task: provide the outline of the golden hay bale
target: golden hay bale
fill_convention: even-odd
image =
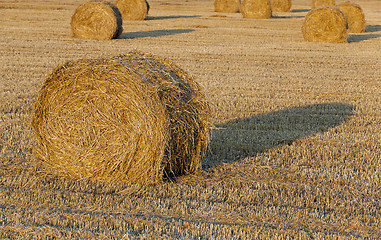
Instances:
[[[132,52],[110,59],[81,60],[67,63],[57,69],[47,78],[36,99],[32,125],[37,141],[34,152],[37,158],[59,174],[77,179],[86,178],[93,180],[118,181],[152,184],[160,182],[165,178],[172,178],[179,175],[193,172],[201,167],[200,159],[207,145],[210,132],[209,113],[210,109],[198,84],[186,73],[167,59],[137,52]]]
[[[241,12],[244,18],[250,18],[265,19],[270,18],[272,13],[271,8],[271,6],[269,0],[243,0],[241,6]]]
[[[335,7],[326,6],[322,6],[311,10],[306,16],[303,24],[302,29],[303,36],[306,41],[315,42],[323,42],[340,43],[347,42],[347,36],[348,38],[347,29],[347,23],[346,18],[340,10]]]
[[[75,12],[71,19],[71,28],[73,36],[77,38],[86,39],[104,40],[108,40],[119,37],[123,30],[122,23],[122,19],[121,15],[119,11],[115,6],[109,3],[94,1],[82,4],[78,7]]]
[[[116,5],[119,9],[122,15],[123,20],[144,20],[148,14],[149,9],[149,5],[147,1],[145,0],[116,0]]]
[[[211,128],[211,125],[209,121],[210,109],[199,86],[190,75],[185,72],[168,59],[134,51],[128,54],[119,56],[113,59],[127,68],[132,70],[148,83],[158,88],[159,90],[158,94],[162,102],[166,107],[170,120],[170,139],[165,153],[166,159],[164,162],[164,175],[169,178],[188,173],[192,173],[201,167],[200,159],[207,145]]]
[[[215,0],[214,3],[214,11],[217,12],[232,13],[236,13],[240,11],[240,7],[241,3],[240,0]]]
[[[271,0],[271,8],[273,12],[289,12],[291,9],[291,4],[292,6],[291,0]]]
[[[154,184],[161,181],[163,172],[162,161],[169,136],[168,131],[169,121],[165,108],[157,95],[157,89],[149,85],[132,71],[115,62],[101,59],[97,60],[81,60],[67,63],[54,70],[46,80],[37,97],[33,114],[32,126],[36,137],[36,144],[34,152],[37,159],[43,162],[52,170],[60,175],[77,179],[87,178],[92,180],[111,181],[124,181],[141,183]]]
[[[348,25],[348,31],[352,33],[360,33],[365,31],[366,24],[365,23],[365,17],[363,12],[360,6],[356,4],[348,2],[338,4],[338,7],[343,14],[347,17]]]
[[[312,0],[312,7],[311,5],[312,9],[313,9],[320,6],[335,6],[335,0]]]

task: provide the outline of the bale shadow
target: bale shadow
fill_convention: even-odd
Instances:
[[[381,25],[367,25],[365,31],[366,32],[376,32],[381,31]]]
[[[291,12],[295,13],[308,12],[312,9],[292,9]]]
[[[187,18],[194,18],[201,17],[201,15],[176,15],[172,16],[148,16],[144,19],[147,20],[159,20],[170,19]]]
[[[371,39],[376,38],[377,38],[381,37],[381,34],[350,34],[347,40],[349,43],[354,42],[358,42]]]
[[[120,37],[118,38],[123,39],[133,39],[138,38],[157,37],[166,36],[170,35],[186,33],[192,32],[195,30],[191,29],[172,29],[170,30],[158,30],[148,31],[130,32],[122,33]]]
[[[276,19],[285,19],[300,18],[304,18],[304,16],[273,16],[275,15],[271,16],[271,18]]]
[[[334,102],[334,103],[317,104],[291,108],[269,113],[232,121],[223,124],[217,125],[213,131],[209,148],[202,162],[203,169],[208,169],[223,163],[231,163],[240,159],[254,156],[271,148],[284,145],[290,145],[297,139],[301,139],[315,134],[324,132],[339,125],[353,114],[353,106],[347,104]]]

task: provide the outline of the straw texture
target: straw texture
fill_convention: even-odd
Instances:
[[[118,38],[123,31],[122,22],[122,18],[120,13],[117,7],[110,3],[96,1],[92,1],[83,4],[78,7],[73,15],[71,19],[71,30],[74,37],[84,39],[109,40],[114,38]]]
[[[289,12],[291,9],[292,4],[291,0],[271,0],[271,8],[273,12]]]
[[[145,0],[116,0],[116,5],[119,9],[122,15],[123,20],[144,20],[148,14],[149,9],[150,7],[147,1]]]
[[[335,0],[312,0],[312,6],[311,4],[312,9],[322,6],[335,6]]]
[[[306,16],[303,25],[302,30],[303,36],[306,41],[315,42],[323,42],[340,43],[347,42],[347,36],[348,38],[347,29],[347,21],[345,16],[339,9],[335,7],[323,6],[311,10]]]
[[[165,178],[172,179],[179,175],[191,173],[201,168],[201,157],[207,145],[211,127],[209,121],[210,108],[198,84],[186,73],[168,59],[138,52],[132,52],[109,59],[88,59],[67,63],[55,69],[45,82],[36,99],[32,125],[36,138],[35,157],[59,175],[76,179],[86,179],[106,181],[119,181],[150,184],[160,183]]]
[[[239,12],[241,3],[240,0],[215,0],[214,3],[214,11],[216,12],[235,13]]]
[[[132,71],[115,62],[100,59],[98,60],[81,60],[74,62],[69,62],[57,68],[46,80],[36,100],[32,124],[37,140],[35,152],[37,158],[59,174],[72,177],[76,179],[86,178],[94,180],[117,181],[124,181],[153,184],[161,180],[163,168],[161,162],[164,156],[165,146],[169,136],[167,131],[169,120],[154,87],[147,84]]]
[[[346,17],[348,22],[348,32],[355,33],[360,33],[365,31],[366,24],[365,21],[365,16],[361,8],[358,4],[347,2],[339,4],[338,3],[338,7],[343,13]]]
[[[271,6],[269,0],[243,0],[241,6],[241,12],[244,18],[249,18],[266,19],[271,17],[272,13]]]
[[[163,104],[166,108],[170,121],[170,127],[168,130],[170,133],[170,139],[166,151],[166,158],[164,166],[165,176],[171,178],[180,175],[190,173],[200,169],[201,165],[200,159],[207,145],[211,126],[209,121],[210,109],[199,86],[192,77],[167,58],[160,57],[135,51],[128,54],[119,56],[112,60],[116,61],[132,70],[149,84],[154,86],[159,89],[158,94]]]

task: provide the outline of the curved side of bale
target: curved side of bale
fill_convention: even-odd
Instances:
[[[214,10],[215,12],[234,13],[240,12],[240,7],[241,3],[240,0],[215,0],[214,3]]]
[[[366,24],[365,23],[365,16],[360,6],[356,4],[348,2],[344,3],[342,3],[338,5],[338,7],[343,13],[347,18],[348,24],[348,31],[352,33],[360,33],[365,31]]]
[[[269,0],[243,0],[241,6],[241,12],[244,18],[266,19],[271,17],[272,13],[270,2]]]
[[[119,9],[122,15],[123,20],[144,20],[148,14],[149,9],[149,5],[147,1],[145,0],[116,0],[116,5]]]
[[[34,150],[35,157],[42,162],[54,172],[62,176],[77,179],[84,179],[116,182],[116,181],[152,184],[162,181],[163,167],[162,162],[169,136],[167,131],[169,123],[165,108],[157,95],[157,89],[149,85],[133,72],[119,64],[108,60],[81,60],[67,63],[54,70],[46,80],[35,101],[32,124],[37,143]]]
[[[84,39],[109,40],[114,38],[118,38],[123,31],[122,22],[122,17],[117,7],[109,3],[95,1],[91,1],[81,5],[77,8],[71,19],[71,30],[74,37]]]
[[[289,12],[291,10],[291,6],[292,6],[291,0],[271,0],[271,10],[274,12]]]
[[[166,156],[167,160],[163,161],[164,165],[164,175],[168,178],[172,178],[181,175],[191,173],[197,170],[201,167],[201,158],[208,143],[211,126],[209,121],[210,109],[205,97],[200,88],[193,78],[169,60],[165,58],[155,56],[134,51],[127,54],[116,57],[114,60],[132,70],[138,75],[142,77],[145,81],[159,89],[158,95],[166,108],[170,119],[170,139],[167,145]]]
[[[322,6],[335,6],[335,0],[312,0],[312,9]]]
[[[302,30],[303,36],[306,41],[315,42],[321,42],[342,43],[347,42],[347,36],[348,38],[347,29],[347,23],[346,18],[340,10],[335,7],[324,6],[311,10],[306,16],[303,25]]]

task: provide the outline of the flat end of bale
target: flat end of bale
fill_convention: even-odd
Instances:
[[[271,5],[269,0],[243,0],[241,6],[241,12],[243,17],[245,18],[266,19],[271,18],[272,14]]]
[[[84,39],[104,40],[108,40],[118,38],[123,31],[122,21],[122,17],[117,7],[110,3],[103,2],[97,1],[92,1],[83,4],[78,7],[73,15],[71,19],[71,29],[73,37]]]
[[[306,16],[303,24],[302,29],[303,36],[306,41],[313,42],[343,43],[347,42],[348,35],[347,30],[347,22],[346,18],[342,12],[338,8],[331,6],[323,6],[311,10]]]
[[[365,16],[361,7],[357,4],[349,2],[345,2],[345,3],[338,4],[337,6],[343,13],[347,18],[348,24],[348,32],[353,33],[361,33],[365,31],[366,25]]]
[[[120,11],[122,16],[123,20],[128,21],[128,20],[133,21],[144,20],[147,16],[150,8],[149,3],[145,0],[116,0],[116,5]]]
[[[291,9],[292,4],[291,0],[271,0],[271,8],[273,12],[289,12]]]
[[[240,0],[215,0],[214,3],[214,10],[215,12],[230,13],[236,13],[240,12],[240,7],[241,3]]]
[[[199,86],[192,77],[168,59],[138,52],[130,53],[107,59],[86,59],[68,62],[58,67],[49,75],[36,98],[32,124],[37,143],[34,148],[35,157],[59,175],[80,179],[156,184],[167,178],[173,178],[177,176],[192,173],[201,168],[201,158],[208,143],[211,126],[209,120],[210,108]]]

